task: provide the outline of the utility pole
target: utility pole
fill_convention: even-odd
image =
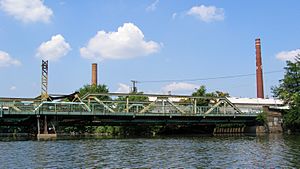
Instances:
[[[139,82],[135,80],[131,80],[132,84],[132,91],[133,93],[137,93],[137,89],[136,84],[137,83]]]

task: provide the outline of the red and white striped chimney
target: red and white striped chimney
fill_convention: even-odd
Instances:
[[[255,40],[256,56],[256,75],[257,91],[257,98],[264,98],[264,94],[263,81],[262,64],[261,51],[261,43],[259,38],[258,38],[256,39]]]

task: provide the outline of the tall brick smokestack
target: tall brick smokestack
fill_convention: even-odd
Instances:
[[[92,66],[92,78],[91,85],[97,85],[97,63],[93,63]]]
[[[258,38],[256,39],[255,40],[256,56],[256,75],[257,91],[257,98],[264,98],[264,94],[263,81],[262,64],[261,51],[261,43],[259,38]]]

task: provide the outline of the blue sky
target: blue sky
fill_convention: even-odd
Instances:
[[[263,72],[282,70],[285,65],[285,60],[292,60],[294,55],[299,54],[300,25],[298,21],[300,17],[300,1],[295,0],[283,1],[265,1],[253,0],[249,1],[193,0],[186,1],[162,0],[120,0],[110,1],[92,0],[88,1],[80,0],[75,1],[71,0],[0,0],[0,96],[19,97],[34,97],[40,94],[41,58],[49,59],[49,93],[70,93],[91,82],[91,63],[98,62],[98,76],[99,82],[107,85],[111,92],[126,92],[131,84],[130,80],[144,81],[161,80],[171,80],[163,83],[137,83],[138,89],[147,93],[165,93],[170,90],[173,94],[191,94],[199,85],[205,85],[209,92],[218,90],[228,92],[231,96],[244,97],[256,97],[256,87],[255,76],[250,76],[238,78],[191,81],[173,81],[177,79],[197,79],[255,73],[255,38],[260,37],[262,45]],[[264,75],[265,95],[272,97],[270,87],[276,85],[283,76],[283,71]]]

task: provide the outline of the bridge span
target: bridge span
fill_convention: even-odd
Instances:
[[[0,125],[13,125],[30,126],[37,129],[37,133],[47,133],[49,127],[61,126],[62,125],[66,126],[85,125],[95,126],[100,125],[165,125],[169,124],[182,125],[212,125],[228,123],[236,123],[254,125],[257,114],[257,111],[252,111],[243,112],[226,98],[210,97],[198,97],[179,95],[134,94],[110,93],[103,93],[99,94],[90,94],[80,97],[76,94],[67,97],[63,97],[55,95],[49,97],[48,101],[43,101],[39,98],[0,98]]]

